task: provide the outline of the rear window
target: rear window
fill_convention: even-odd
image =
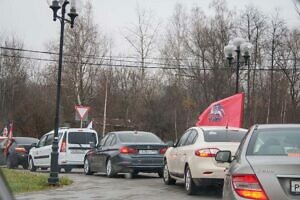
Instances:
[[[208,131],[204,131],[204,141],[207,142],[240,142],[245,135],[246,133],[246,131],[230,130],[210,130]]]
[[[152,133],[144,132],[126,132],[118,134],[118,136],[121,142],[126,143],[162,143],[162,141],[157,136]]]
[[[35,138],[31,138],[27,137],[29,138],[25,137],[18,137],[14,138],[14,139],[17,144],[28,144],[37,143],[38,141],[39,140]]]
[[[69,132],[68,136],[68,140],[69,144],[89,144],[90,142],[94,142],[96,145],[97,141],[96,138],[96,134],[92,132]]]
[[[296,156],[300,157],[300,129],[290,128],[285,128],[287,129],[282,129],[256,130],[252,136],[249,145],[247,152],[248,155],[275,155]]]

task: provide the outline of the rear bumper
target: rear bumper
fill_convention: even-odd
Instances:
[[[143,172],[150,173],[154,172],[154,173],[162,171],[164,166],[163,161],[163,156],[143,157],[133,157],[126,155],[117,155],[112,161],[114,165],[114,170],[118,173],[124,173],[139,172]]]

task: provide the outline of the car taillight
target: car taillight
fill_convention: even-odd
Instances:
[[[257,178],[254,174],[241,174],[237,175],[233,175],[232,178],[232,184],[235,191],[238,195],[242,197],[247,199],[264,200],[268,200],[268,198],[260,184]]]
[[[123,154],[137,154],[138,152],[136,149],[124,146],[120,148],[120,153]]]
[[[60,152],[66,152],[66,142],[64,139],[61,144]]]
[[[27,153],[26,149],[22,147],[16,147],[15,150],[17,153]]]
[[[167,148],[164,148],[160,149],[159,153],[161,154],[165,154],[165,153],[167,150]]]
[[[219,150],[218,148],[205,148],[203,149],[199,149],[195,151],[195,155],[201,157],[215,157],[217,153]]]

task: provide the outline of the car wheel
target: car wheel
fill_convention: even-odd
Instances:
[[[188,166],[187,166],[185,171],[185,175],[184,180],[185,178],[185,189],[188,195],[192,195],[194,194],[196,190],[196,186],[194,182],[193,183],[193,179],[191,173],[191,172]]]
[[[67,173],[70,173],[72,171],[72,167],[68,166],[66,167],[64,167],[64,171]]]
[[[170,177],[170,173],[169,172],[167,163],[165,162],[164,168],[163,171],[163,177],[162,175],[163,180],[166,185],[171,185],[176,183],[176,180]]]
[[[14,168],[15,168],[15,166],[12,159],[10,155],[8,155],[6,159],[6,164],[7,168],[11,169]]]
[[[160,170],[159,172],[158,170],[158,176],[161,178],[165,177],[164,176],[164,170]]]
[[[22,165],[23,169],[26,169],[24,170],[28,169],[29,166],[28,163],[23,163]]]
[[[115,176],[116,174],[113,167],[111,160],[112,159],[108,159],[106,165],[106,171],[107,177],[111,177],[110,178]]]
[[[91,171],[90,164],[90,163],[88,159],[86,158],[85,157],[84,164],[84,171],[85,175],[91,175],[94,173]]]
[[[34,164],[34,162],[32,158],[30,158],[29,161],[28,169],[32,172],[36,171],[37,168],[36,167]]]

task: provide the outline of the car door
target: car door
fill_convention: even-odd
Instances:
[[[44,155],[43,153],[45,145],[46,140],[48,136],[48,134],[46,134],[42,136],[37,145],[37,146],[32,153],[33,158],[34,160],[34,164],[37,166],[41,166],[45,164],[45,158],[51,155]]]
[[[114,135],[113,134],[109,134],[108,137],[104,143],[101,149],[98,150],[96,154],[97,160],[99,164],[99,171],[102,172],[106,172],[106,159],[109,153],[110,149],[110,145],[114,137]]]
[[[41,154],[44,155],[46,156],[45,157],[43,161],[45,165],[50,166],[51,155],[50,157],[52,150],[52,145],[54,137],[54,134],[49,134],[47,138],[46,139],[44,147],[41,150]],[[50,156],[47,156],[45,155],[49,155]]]
[[[174,175],[183,178],[182,176],[183,176],[182,172],[180,172],[179,163],[180,163],[180,159],[182,159],[183,154],[181,151],[183,150],[184,146],[189,134],[189,130],[187,130],[182,136],[173,149],[171,153],[170,158],[168,162],[170,162],[168,166],[169,167],[169,171]]]
[[[189,139],[191,135],[192,131],[193,133],[192,129],[190,129],[185,132],[185,137],[182,143],[178,147],[177,156],[177,160],[176,165],[177,169],[176,169],[178,174],[182,179],[184,175],[184,169],[187,159],[187,153],[189,149],[189,145],[192,143],[189,143]]]
[[[106,135],[106,136],[102,138],[97,146],[97,148],[95,152],[95,153],[92,154],[90,158],[91,164],[91,168],[95,171],[99,172],[101,168],[100,165],[101,165],[100,160],[100,155],[101,155],[100,153],[103,147],[105,142],[107,139],[109,135]]]

